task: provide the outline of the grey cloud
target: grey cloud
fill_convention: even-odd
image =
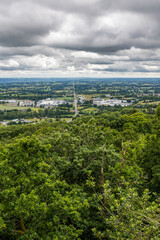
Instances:
[[[147,0],[136,0],[132,1],[124,0],[113,0],[115,1],[109,0],[101,0],[101,7],[107,11],[129,11],[139,13],[151,13],[158,14],[160,9],[160,2],[157,0],[151,0],[153,1]]]
[[[70,0],[66,1],[62,0],[13,0],[0,1],[0,70],[6,71],[13,70],[46,70],[57,70],[62,72],[69,71],[66,69],[75,69],[76,72],[83,69],[87,72],[89,69],[88,64],[93,65],[92,71],[111,72],[159,72],[160,36],[159,22],[160,0],[137,0],[133,1],[123,0]],[[87,56],[73,56],[72,52],[85,52]],[[17,66],[12,66],[13,62],[17,60]],[[101,68],[94,67],[94,65],[101,65]],[[3,64],[6,60],[7,64]],[[37,60],[37,64],[33,63]]]
[[[20,46],[30,46],[37,45],[41,42],[41,38],[46,35],[52,30],[56,31],[60,26],[63,21],[60,15],[53,11],[46,8],[43,8],[35,4],[30,4],[26,1],[14,1],[14,3],[8,5],[7,4],[5,10],[3,4],[0,8],[0,23],[1,21],[0,30],[0,42],[1,46],[19,47]]]

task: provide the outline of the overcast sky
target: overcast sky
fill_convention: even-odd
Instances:
[[[0,77],[66,77],[82,77],[86,76],[95,77],[159,77],[160,67],[160,0],[25,0],[0,0]]]

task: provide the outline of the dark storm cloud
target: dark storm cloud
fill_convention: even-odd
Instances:
[[[70,0],[66,1],[62,0],[6,0],[4,1],[0,0],[0,71],[19,70],[55,70],[65,72],[77,72],[83,69],[86,73],[90,71],[97,72],[143,72],[158,72],[160,68],[159,62],[160,44],[160,30],[159,26],[160,14],[160,0],[96,0]]]

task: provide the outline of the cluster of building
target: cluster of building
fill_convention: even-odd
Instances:
[[[65,100],[61,99],[51,99],[49,98],[47,99],[40,100],[36,103],[35,101],[27,100],[0,100],[0,102],[13,103],[11,104],[18,105],[24,107],[30,107],[47,108],[52,108],[59,105],[66,104],[73,104]],[[128,102],[126,101],[128,100],[120,99],[115,99],[109,98],[112,96],[110,95],[105,95],[107,96],[105,97],[110,99],[94,98],[93,100],[93,104],[99,106],[103,105],[106,106],[114,106],[119,105],[124,107],[127,106],[131,105],[133,102],[134,101]],[[85,100],[84,96],[80,95],[74,97],[74,99],[80,103],[82,104],[86,101]]]
[[[103,105],[106,106],[113,106],[117,105],[124,106],[122,107],[128,106],[132,104],[132,102],[128,103],[127,100],[112,99],[106,99],[108,100],[99,98],[94,98],[93,100],[93,104],[99,106]]]
[[[34,102],[36,101],[24,100],[19,102],[19,106],[22,106],[35,107],[52,108],[55,106],[57,106],[62,104],[66,104],[67,102],[65,100],[53,99],[48,98],[48,99],[41,100],[36,103]]]
[[[19,101],[19,106],[25,106],[34,107],[35,105],[35,101],[25,100],[21,100],[23,101]]]
[[[51,98],[47,99],[41,100],[36,103],[35,101],[27,100],[12,100],[14,99],[8,100],[0,100],[0,102],[9,103],[13,104],[17,106],[26,107],[37,107],[52,108],[55,106],[57,106],[62,104],[66,104],[69,103],[65,100],[55,99],[49,99]]]
[[[37,102],[36,107],[37,107],[52,108],[59,105],[66,104],[67,104],[67,101],[63,100],[55,99],[44,99],[46,100],[41,100]]]

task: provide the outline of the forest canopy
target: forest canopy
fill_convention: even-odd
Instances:
[[[0,239],[37,240],[44,240],[95,239],[160,239],[160,129],[160,110],[158,106],[154,115],[131,111],[127,113],[117,112],[104,113],[91,116],[78,117],[69,123],[61,121],[51,123],[45,122],[34,124],[0,127],[0,134]]]

